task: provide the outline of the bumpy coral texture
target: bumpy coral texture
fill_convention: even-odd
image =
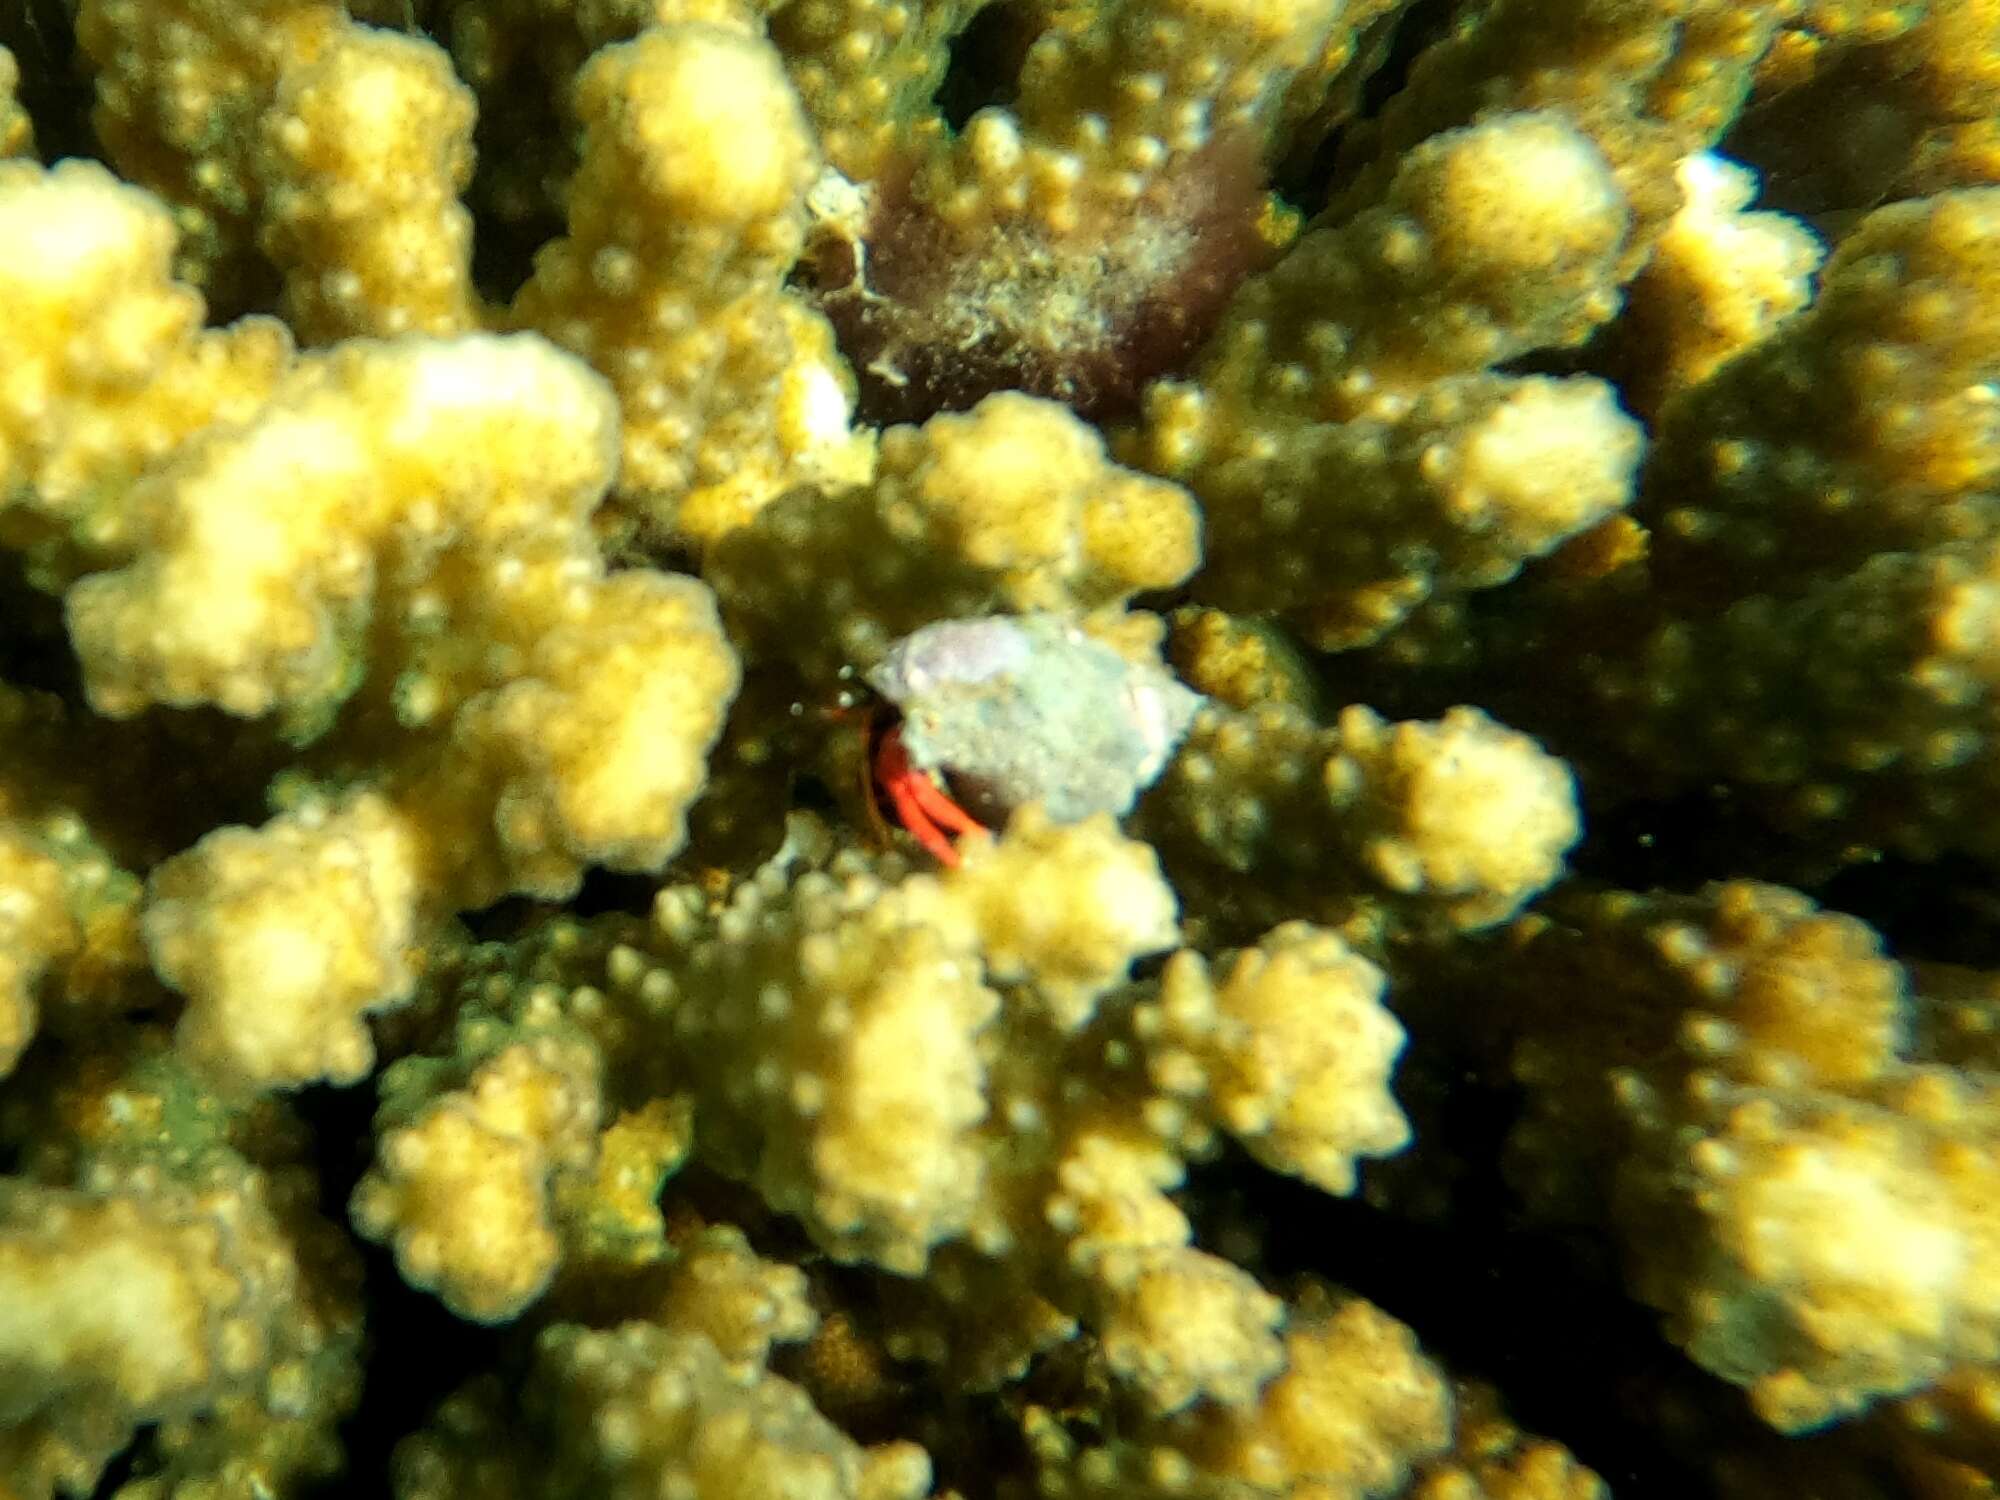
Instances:
[[[1211,529],[1202,589],[1224,608],[1279,608],[1295,614],[1309,639],[1326,648],[1368,643],[1436,592],[1491,586],[1629,501],[1638,435],[1602,382],[1486,375],[1483,368],[1543,346],[1575,344],[1614,309],[1618,258],[1630,235],[1630,212],[1608,163],[1588,138],[1556,114],[1512,114],[1432,138],[1402,161],[1382,200],[1338,226],[1310,231],[1277,268],[1240,292],[1191,382],[1165,382],[1152,393],[1142,451],[1148,464],[1185,481],[1203,502]],[[1333,483],[1351,491],[1339,527],[1322,525],[1312,498]]]
[[[1500,675],[1521,680],[1555,634],[1586,633],[1597,645],[1568,675],[1568,695],[1546,700],[1544,722],[1566,717],[1621,777],[1660,788],[1718,780],[1755,789],[1765,816],[1821,846],[1883,846],[1922,859],[1953,849],[1988,855],[1996,848],[1992,600],[1997,528],[1991,482],[2000,458],[1990,407],[2000,276],[2000,189],[1981,188],[1888,205],[1863,218],[1832,252],[1817,299],[1664,405],[1635,513],[1645,538],[1592,580],[1546,579],[1545,612],[1512,614],[1483,643]]]
[[[835,356],[831,329],[782,284],[804,236],[807,191],[818,167],[813,140],[775,52],[756,38],[720,27],[662,28],[598,54],[578,79],[577,107],[584,124],[583,156],[572,188],[569,235],[542,250],[511,315],[580,354],[612,378],[624,412],[621,493],[653,526],[707,542],[743,524],[764,504],[795,484],[866,475],[866,446],[849,434],[849,378]]]
[[[0,10],[0,1494],[32,1500],[298,1500],[325,1492],[425,1500],[1599,1500],[1611,1481],[1658,1493],[1883,1500],[1988,1494],[2000,1450],[2000,953],[1990,867],[2000,848],[2000,4],[1946,0],[36,0]],[[1020,734],[1004,677],[948,695],[883,673],[975,625],[1074,645],[1059,737]],[[895,720],[931,791],[980,808],[947,862],[885,816]],[[1110,798],[1086,745],[1142,746]]]
[[[733,626],[756,646],[823,680],[878,661],[891,643],[934,618],[1040,611],[1074,614],[1111,608],[1143,590],[1171,589],[1200,562],[1200,513],[1180,487],[1123,469],[1109,460],[1101,436],[1056,404],[1009,392],[989,397],[967,414],[937,416],[920,428],[897,426],[884,432],[874,484],[830,496],[805,490],[773,505],[714,549],[709,571]]]
[[[1538,1014],[1514,1064],[1538,1104],[1515,1141],[1523,1181],[1556,1212],[1608,1211],[1628,1246],[1635,1290],[1666,1313],[1668,1330],[1701,1363],[1747,1386],[1760,1412],[1781,1428],[1808,1427],[1880,1395],[1921,1387],[1960,1362],[1991,1360],[2000,1342],[1994,1275],[1996,1165],[1991,1144],[2000,1075],[1906,1057],[1911,984],[1862,922],[1826,913],[1786,888],[1732,882],[1686,898],[1604,895],[1563,910],[1559,925],[1531,931],[1497,977],[1537,1011],[1555,972],[1583,979],[1594,1003],[1561,1019],[1574,1041],[1562,1046]],[[1607,1071],[1613,1086],[1583,1109],[1569,1102],[1563,1083],[1578,1071]],[[1579,1153],[1579,1136],[1608,1134]]]
[[[308,1139],[283,1105],[221,1100],[172,1054],[159,1032],[106,1027],[89,1069],[32,1068],[13,1081],[6,1141],[23,1163],[0,1195],[0,1344],[5,1347],[0,1458],[8,1483],[30,1494],[89,1493],[110,1461],[133,1442],[161,1494],[289,1492],[336,1473],[342,1457],[334,1429],[358,1399],[361,1314],[354,1249],[316,1210],[315,1179],[303,1156]]]

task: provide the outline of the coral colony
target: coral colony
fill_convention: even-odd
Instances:
[[[0,30],[0,1497],[145,1500],[1592,1500],[1607,1494],[1973,1500],[2000,1469],[2000,0],[23,0]]]

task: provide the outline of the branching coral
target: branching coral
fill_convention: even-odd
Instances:
[[[1910,1008],[1908,981],[1863,923],[1823,912],[1785,889],[1737,882],[1688,898],[1597,897],[1562,907],[1553,923],[1530,920],[1491,975],[1532,1019],[1514,1065],[1536,1106],[1516,1137],[1517,1169],[1532,1198],[1556,1214],[1610,1213],[1629,1252],[1634,1289],[1667,1314],[1669,1332],[1708,1368],[1749,1387],[1760,1412],[1783,1429],[1810,1427],[1876,1396],[1928,1383],[1959,1361],[1990,1360],[2000,1345],[1992,1216],[2000,1187],[1992,1143],[2000,1083],[1991,1072],[1944,1067],[1902,1055]],[[1551,1014],[1547,995],[1591,998]]]
[[[1999,239],[1995,6],[1968,0],[75,0],[0,17],[0,1492],[43,1500],[291,1500],[321,1483],[404,1496],[1596,1500],[1604,1471],[1677,1493],[1752,1490],[1792,1455],[1829,1495],[1974,1494],[1993,1458],[2000,1331],[2000,981],[1992,930]],[[916,788],[974,808],[950,849],[880,825]],[[1576,1341],[1534,1299],[1577,1296],[1641,1333]],[[448,1318],[485,1325],[455,1371],[427,1343]],[[1528,1397],[1553,1438],[1520,1431],[1485,1379]],[[951,658],[1019,645],[1026,669]]]
[[[1788,27],[1761,66],[1751,107],[1731,135],[1736,148],[1780,167],[1787,208],[1822,213],[1904,196],[2000,183],[2000,157],[1993,119],[2000,96],[1993,60],[2000,37],[2000,10],[1983,0],[1947,4],[1934,0],[1878,0],[1874,3],[1809,5]],[[1816,140],[1821,150],[1800,149]]]
[[[1527,672],[1555,634],[1586,632],[1596,645],[1574,674],[1582,712],[1565,716],[1575,743],[1603,746],[1612,773],[1661,787],[1717,777],[1758,789],[1767,816],[1824,843],[1854,841],[1927,855],[1942,849],[1993,850],[1991,722],[1995,653],[1989,614],[1995,564],[1993,334],[2000,275],[2000,196],[1983,189],[1896,204],[1870,215],[1835,249],[1816,302],[1665,405],[1634,517],[1647,528],[1642,546],[1593,580],[1547,576],[1538,607],[1499,621],[1482,645],[1511,671]]]
[[[93,124],[121,173],[174,207],[182,239],[178,272],[199,286],[229,286],[257,275],[253,244],[266,188],[257,171],[258,125],[289,72],[313,66],[346,23],[341,7],[326,0],[181,0],[163,5],[144,0],[90,0],[76,11],[77,40],[95,66],[97,101]]]
[[[1113,1444],[1081,1446],[1044,1413],[1030,1413],[1042,1493],[1070,1497],[1159,1497],[1189,1495],[1222,1500],[1288,1495],[1314,1500],[1395,1492],[1414,1462],[1437,1453],[1450,1437],[1451,1394],[1404,1328],[1363,1301],[1340,1300],[1314,1288],[1298,1311],[1287,1339],[1286,1371],[1254,1402],[1237,1409],[1172,1419]]]
[[[1234,961],[1218,994],[1195,961],[1157,986],[1126,983],[1132,961],[1176,942],[1172,900],[1145,848],[1117,838],[1104,818],[1063,829],[1027,810],[999,841],[942,878],[873,870],[846,857],[812,869],[821,835],[799,826],[792,847],[712,917],[693,889],[663,893],[652,930],[612,928],[548,952],[562,988],[511,992],[498,1037],[586,1033],[597,1038],[600,1076],[688,1090],[697,1114],[696,1158],[796,1216],[835,1257],[918,1277],[958,1331],[901,1342],[904,1353],[990,1385],[1076,1316],[1099,1328],[1108,1365],[1161,1411],[1179,1408],[1204,1392],[1240,1401],[1278,1367],[1277,1304],[1236,1267],[1190,1247],[1190,1224],[1165,1195],[1221,1125],[1279,1165],[1341,1192],[1352,1188],[1354,1158],[1396,1150],[1406,1135],[1384,1086],[1401,1034],[1379,1005],[1380,975],[1331,935],[1297,927],[1274,936],[1271,954]],[[423,1234],[479,1252],[444,1202],[427,1218],[390,1184],[435,1169],[412,1132],[451,1116],[475,1130],[484,1113],[477,1074],[469,1092],[440,1093],[385,1137],[377,1173],[355,1204],[370,1233]],[[485,1192],[517,1194],[513,1154],[551,1161],[546,1113],[504,1157],[496,1145],[475,1158],[476,1181],[442,1166],[450,1202]],[[1325,1025],[1369,1039],[1274,1078],[1258,1065]],[[1066,1314],[1015,1328],[981,1327],[975,1300],[997,1297]],[[1311,982],[1315,969],[1347,979],[1338,997]],[[661,1049],[649,1062],[624,1060],[639,1045]],[[539,1226],[522,1245],[550,1243]]]
[[[1184,580],[1200,561],[1200,517],[1186,493],[1174,485],[1124,470],[1109,460],[1100,436],[1055,404],[1011,393],[989,398],[968,414],[937,416],[920,428],[894,427],[883,434],[878,474],[872,486],[824,496],[807,490],[774,505],[716,547],[707,567],[733,627],[758,653],[792,661],[810,677],[830,684],[844,668],[873,666],[893,641],[932,619],[1003,611],[1081,613],[1117,606],[1141,590],[1170,588]]]
[[[1545,345],[1575,343],[1614,310],[1618,257],[1627,240],[1630,216],[1607,163],[1587,138],[1555,114],[1509,115],[1432,139],[1403,159],[1382,201],[1343,224],[1309,233],[1278,268],[1244,287],[1189,382],[1164,382],[1151,393],[1141,454],[1147,466],[1186,482],[1203,501],[1209,524],[1203,590],[1226,608],[1286,609],[1316,644],[1329,648],[1370,642],[1435,592],[1489,586],[1627,502],[1638,436],[1602,383],[1481,375],[1482,368]]]
[[[341,1458],[333,1430],[357,1400],[360,1327],[357,1267],[349,1244],[316,1212],[314,1175],[301,1159],[307,1137],[278,1103],[228,1106],[204,1089],[155,1033],[106,1030],[96,1050],[33,1069],[14,1083],[4,1133],[21,1166],[0,1192],[0,1474],[26,1494],[89,1493],[110,1460],[139,1436],[151,1494],[179,1497],[287,1492],[336,1470]]]
[[[1256,947],[1233,956],[1216,984],[1195,954],[1179,953],[1163,979],[1161,999],[1139,1021],[1153,1049],[1153,1074],[1168,1090],[1200,1100],[1196,1107],[1271,1167],[1339,1194],[1354,1191],[1357,1157],[1388,1154],[1408,1143],[1409,1127],[1391,1097],[1374,1089],[1403,1045],[1403,1030],[1379,1003],[1383,975],[1331,933],[1297,921],[1276,929]]]
[[[55,998],[65,1012],[63,1023],[99,1019],[121,1001],[121,989],[144,965],[135,921],[139,892],[133,877],[117,868],[91,838],[86,824],[72,812],[11,807],[4,782],[0,782],[0,1076],[11,1070],[37,1028],[43,997]]]
[[[36,567],[63,582],[81,568],[120,555],[123,489],[137,474],[207,426],[241,421],[267,397],[291,352],[287,332],[276,322],[252,319],[225,330],[203,330],[201,298],[169,277],[176,228],[160,203],[88,163],[66,162],[46,170],[27,163],[0,164],[0,231],[11,250],[0,264],[8,315],[0,341],[0,520],[8,546],[29,548]]]
[[[557,1260],[556,1236],[548,1226],[550,1180],[558,1171],[576,1166],[594,1144],[598,1100],[592,1056],[579,1045],[544,1036],[510,1047],[482,1064],[464,1088],[431,1101],[407,1123],[385,1126],[381,1146],[382,1169],[358,1188],[353,1211],[361,1232],[380,1239],[394,1226],[399,1268],[412,1285],[438,1291],[460,1316],[485,1320],[517,1311],[544,1288]]]
[[[471,177],[472,100],[440,51],[426,43],[358,27],[345,27],[307,67],[288,68],[260,127],[262,138],[257,168],[264,185],[261,246],[286,276],[285,303],[288,321],[303,341],[320,342],[351,335],[448,334],[474,327],[477,307],[470,279],[471,222],[457,198]]]
[[[588,1494],[631,1499],[666,1494],[717,1500],[747,1493],[825,1497],[829,1500],[916,1500],[928,1491],[929,1469],[918,1450],[899,1444],[864,1451],[820,1416],[798,1388],[762,1370],[731,1367],[706,1338],[635,1323],[604,1332],[559,1325],[539,1340],[533,1374],[516,1416],[497,1387],[484,1386],[461,1393],[444,1410],[439,1430],[409,1445],[399,1459],[398,1492],[409,1500],[440,1500],[454,1496],[558,1497]]]
[[[707,542],[741,525],[762,505],[795,484],[860,478],[867,470],[867,444],[849,433],[849,379],[835,358],[831,329],[781,284],[804,239],[807,191],[818,168],[813,140],[775,54],[767,44],[732,27],[664,27],[597,55],[578,80],[577,104],[584,123],[583,160],[570,191],[570,235],[543,249],[511,315],[584,356],[612,379],[624,412],[621,490],[655,528]]]
[[[328,1051],[327,1021],[399,999],[407,990],[406,950],[425,914],[488,901],[511,889],[563,892],[592,860],[633,868],[656,866],[674,849],[736,673],[705,591],[689,580],[644,572],[605,577],[583,522],[610,471],[613,410],[596,380],[537,340],[353,344],[291,373],[252,423],[196,441],[125,495],[133,563],[81,580],[68,595],[70,624],[95,706],[121,716],[153,703],[215,705],[238,715],[281,713],[292,736],[312,740],[342,720],[322,752],[336,775],[358,756],[396,771],[335,805],[305,805],[256,834],[220,831],[157,875],[148,933],[164,975],[190,995],[197,1046],[258,1081],[355,1076],[368,1065],[367,1040],[352,1023]],[[272,876],[287,865],[301,869],[296,887]]]
[[[1345,149],[1360,171],[1342,206],[1372,204],[1382,178],[1400,171],[1399,160],[1439,132],[1507,111],[1546,110],[1558,114],[1589,138],[1610,164],[1613,180],[1636,221],[1623,249],[1625,276],[1638,268],[1648,244],[1677,205],[1673,169],[1684,156],[1716,141],[1746,99],[1757,65],[1778,25],[1793,12],[1789,4],[1741,4],[1724,0],[1497,0],[1471,13],[1413,66],[1410,82],[1373,121],[1356,131]]]
[[[1402,930],[1463,931],[1501,921],[1555,878],[1579,830],[1574,794],[1566,769],[1526,737],[1506,730],[1473,709],[1455,710],[1441,721],[1390,724],[1364,708],[1348,708],[1333,727],[1320,728],[1298,709],[1274,705],[1253,711],[1211,711],[1198,721],[1186,747],[1140,811],[1140,826],[1157,845],[1177,887],[1227,930],[1242,930],[1300,915],[1347,930],[1366,946]],[[1328,849],[1341,848],[1344,860],[1329,870]]]
[[[1811,297],[1811,279],[1824,255],[1819,242],[1801,223],[1782,214],[1749,211],[1758,180],[1747,168],[1709,151],[1686,156],[1675,172],[1685,200],[1660,233],[1647,266],[1630,285],[1627,309],[1615,332],[1623,344],[1623,395],[1637,410],[1654,413],[1667,396],[1705,380],[1727,360],[1770,334],[1778,321],[1803,307]]]

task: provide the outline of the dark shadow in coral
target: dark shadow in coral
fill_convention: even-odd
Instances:
[[[1457,0],[1418,0],[1404,8],[1390,11],[1355,41],[1353,68],[1360,76],[1334,89],[1334,117],[1321,127],[1302,130],[1300,139],[1274,169],[1271,186],[1284,202],[1309,217],[1319,211],[1342,183],[1338,160],[1353,120],[1370,118],[1407,84],[1412,67],[1427,47],[1450,32],[1452,19],[1459,9]]]
[[[64,0],[24,0],[0,7],[0,44],[12,51],[20,72],[19,97],[34,125],[35,155],[47,163],[67,157],[103,158],[89,119],[94,97],[91,82],[77,48]]]
[[[593,866],[587,869],[577,894],[565,902],[551,902],[528,896],[509,896],[461,915],[460,920],[474,942],[509,942],[526,934],[554,916],[582,919],[613,913],[640,916],[649,914],[664,877],[659,875],[618,872]]]
[[[1188,1197],[1199,1227],[1201,1199],[1219,1190],[1235,1197],[1234,1210],[1264,1227],[1263,1269],[1274,1280],[1310,1273],[1359,1294],[1412,1327],[1428,1352],[1456,1377],[1484,1380],[1498,1389],[1509,1414],[1526,1432],[1558,1440],[1607,1480],[1621,1500],[1682,1500],[1705,1489],[1696,1471],[1626,1406],[1623,1393],[1664,1365],[1681,1366],[1726,1406],[1741,1406],[1739,1394],[1699,1373],[1660,1338],[1650,1312],[1634,1304],[1601,1267],[1602,1250],[1518,1227],[1514,1203],[1499,1179],[1497,1149],[1512,1115],[1512,1100],[1498,1092],[1470,1086],[1451,1095],[1444,1120],[1427,1122],[1446,1138],[1425,1143],[1468,1163],[1454,1187],[1448,1217],[1435,1223],[1404,1219],[1266,1171],[1235,1150],[1192,1174]]]
[[[389,1462],[395,1444],[424,1423],[444,1398],[474,1375],[503,1368],[508,1331],[468,1323],[451,1314],[434,1296],[412,1289],[401,1278],[390,1250],[351,1238],[362,1255],[367,1332],[360,1403],[340,1429],[348,1459],[346,1471],[301,1495],[300,1500],[349,1500],[390,1495]],[[316,1087],[300,1092],[295,1101],[317,1144],[321,1213],[336,1224],[347,1224],[347,1200],[373,1156],[372,1118],[378,1100],[372,1086],[346,1088]]]
[[[948,67],[933,96],[933,102],[953,130],[961,130],[980,108],[1010,106],[1018,94],[1018,75],[1028,51],[1042,29],[1031,7],[1017,0],[1002,0],[983,9],[950,43]]]
[[[68,638],[61,599],[31,587],[25,578],[19,553],[0,552],[0,684],[58,694],[73,702],[81,702],[81,667]]]
[[[1947,855],[1926,863],[1888,855],[1844,869],[1813,894],[1825,905],[1861,917],[1882,932],[1893,957],[2000,969],[2000,883],[1996,883],[1991,866],[1962,855]]]

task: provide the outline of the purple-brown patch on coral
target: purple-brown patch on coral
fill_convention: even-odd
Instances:
[[[902,181],[879,181],[861,245],[829,237],[815,248],[804,267],[807,289],[832,323],[860,382],[859,415],[871,423],[918,422],[938,412],[966,410],[995,391],[1018,390],[1059,400],[1086,417],[1102,420],[1130,413],[1146,383],[1177,368],[1211,330],[1237,284],[1275,259],[1275,248],[1260,227],[1265,205],[1259,156],[1247,138],[1220,137],[1116,215],[1059,239],[1023,216],[970,235],[946,223]]]

